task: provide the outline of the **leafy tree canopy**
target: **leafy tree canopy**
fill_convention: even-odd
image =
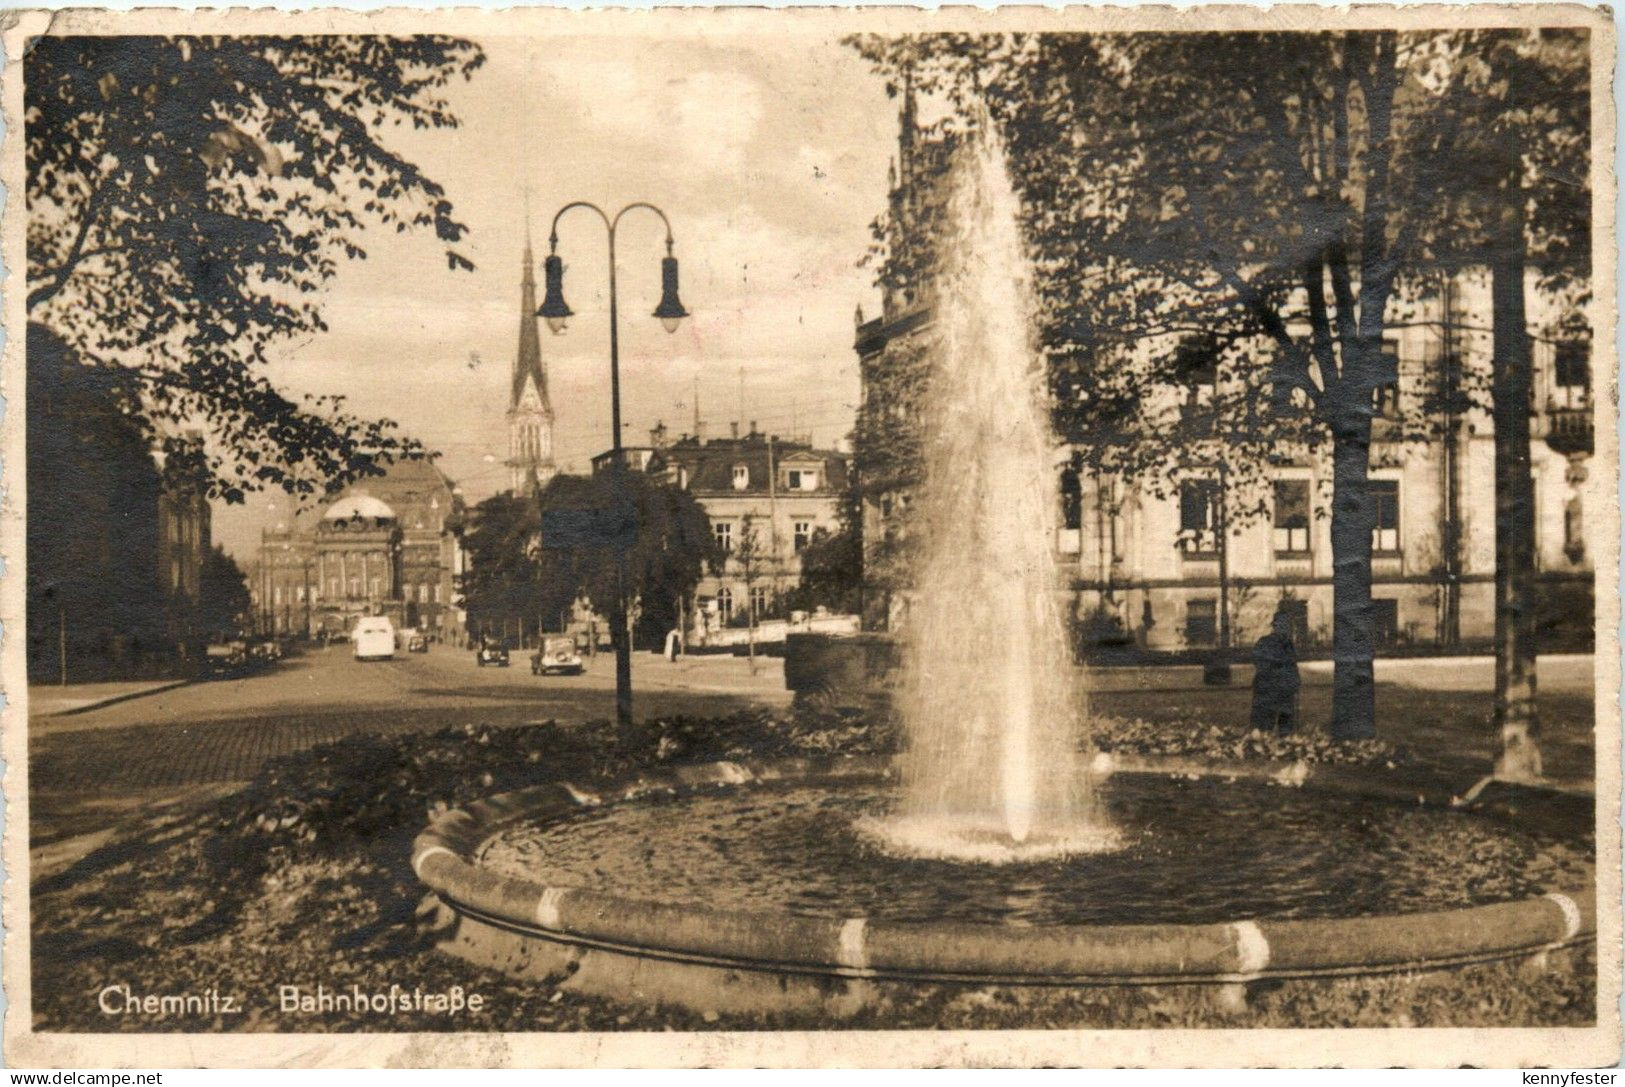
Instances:
[[[203,630],[211,633],[231,630],[237,626],[239,619],[250,612],[251,600],[246,575],[222,546],[217,545],[204,555],[200,575],[200,599],[198,603],[198,623]]]
[[[706,571],[719,571],[723,558],[704,510],[688,491],[666,485],[646,474],[629,472],[601,472],[588,477],[561,475],[553,478],[539,496],[545,526],[541,538],[541,561],[550,599],[570,601],[582,594],[607,616],[621,584],[616,548],[609,539],[600,545],[557,547],[548,539],[545,527],[547,514],[591,510],[629,517],[637,532],[626,554],[625,593],[637,606],[639,632],[657,639],[676,626],[680,609]]]
[[[1282,452],[1330,454],[1336,660],[1333,733],[1344,739],[1372,734],[1371,537],[1375,514],[1367,480],[1377,395],[1399,379],[1384,341],[1399,302],[1423,294],[1442,255],[1460,264],[1484,238],[1463,211],[1477,205],[1487,221],[1547,158],[1570,162],[1585,136],[1572,133],[1525,153],[1526,117],[1587,92],[1583,66],[1518,69],[1496,60],[1497,51],[1528,52],[1512,33],[1377,30],[1324,33],[1029,35],[944,35],[857,38],[851,43],[898,84],[941,93],[960,106],[947,129],[992,125],[1004,141],[1037,273],[1039,317],[1060,432],[1078,444],[1082,461],[1135,477],[1164,495],[1191,473],[1227,472],[1231,483],[1262,488]],[[881,278],[906,279],[922,265],[917,239],[947,236],[928,201],[895,203]],[[1214,375],[1206,389],[1170,397],[1195,368]],[[1506,125],[1477,127],[1499,103]],[[1561,212],[1535,228],[1565,234]],[[1569,32],[1568,52],[1583,53],[1583,32]],[[1484,169],[1463,172],[1476,144]],[[1569,84],[1564,96],[1550,97],[1552,79]],[[1233,519],[1264,512],[1263,501]]]
[[[454,247],[464,234],[441,185],[387,147],[382,134],[389,127],[444,128],[458,124],[441,93],[454,78],[468,78],[485,58],[470,42],[437,36],[165,37],[47,37],[32,40],[25,62],[28,317],[49,327],[90,363],[124,368],[135,379],[132,400],[150,441],[167,446],[178,430],[204,425],[212,438],[200,473],[214,495],[239,502],[247,491],[271,485],[306,493],[379,471],[391,458],[420,451],[387,420],[362,420],[345,412],[340,398],[294,397],[277,390],[262,372],[270,346],[291,336],[324,330],[318,299],[344,260],[364,258],[364,228],[432,229],[453,269],[473,267]]]
[[[462,539],[468,560],[466,572],[458,578],[470,631],[503,630],[510,621],[522,625],[545,615],[557,615],[557,607],[567,607],[573,597],[560,604],[543,599],[543,584],[536,545],[540,524],[539,510],[534,500],[503,493],[481,502],[470,511]]]

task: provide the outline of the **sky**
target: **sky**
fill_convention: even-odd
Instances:
[[[477,265],[474,272],[448,270],[441,245],[428,233],[368,232],[361,240],[369,258],[341,267],[323,303],[328,332],[285,346],[272,363],[270,378],[287,391],[345,395],[351,412],[390,418],[442,455],[439,463],[472,504],[507,486],[505,411],[520,322],[519,291],[527,219],[540,262],[554,212],[570,200],[589,200],[611,211],[639,199],[658,204],[671,220],[689,319],[671,336],[649,315],[659,299],[663,227],[650,212],[629,212],[617,235],[624,442],[642,444],[658,420],[676,432],[692,431],[696,386],[707,434],[726,434],[732,422],[832,446],[848,433],[860,390],[853,341],[855,307],[878,311],[871,270],[858,266],[870,243],[869,223],[885,206],[888,163],[896,149],[897,107],[860,57],[834,40],[794,30],[777,37],[570,36],[481,38],[487,64],[445,92],[463,123],[458,130],[387,130],[384,141],[442,183],[470,234],[458,248]],[[595,215],[577,209],[558,226],[567,300],[577,315],[563,335],[541,334],[555,420],[555,455],[563,470],[582,472],[610,442],[606,236]],[[287,499],[267,493],[215,511],[215,539],[241,558],[251,558],[260,530],[286,517]]]

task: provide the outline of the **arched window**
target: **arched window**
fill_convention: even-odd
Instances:
[[[733,613],[733,595],[730,589],[724,587],[719,590],[716,598],[719,617],[724,624],[731,621]]]

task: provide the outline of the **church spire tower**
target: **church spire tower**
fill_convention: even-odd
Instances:
[[[531,486],[544,487],[557,472],[552,449],[554,415],[548,393],[546,375],[542,360],[536,310],[533,254],[527,225],[521,289],[521,315],[518,346],[513,369],[508,417],[510,436],[509,465],[512,491],[516,494],[524,493]]]

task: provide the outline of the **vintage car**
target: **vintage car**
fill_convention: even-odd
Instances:
[[[481,667],[489,665],[503,667],[507,667],[510,663],[508,650],[502,642],[493,638],[487,638],[480,641],[475,651],[477,665]]]
[[[531,656],[531,669],[534,675],[559,674],[581,674],[584,670],[582,659],[576,651],[573,637],[567,636],[545,637],[539,650]]]
[[[355,660],[387,660],[393,658],[395,650],[395,629],[389,618],[382,616],[368,616],[359,618],[351,635],[353,646],[353,655]]]

